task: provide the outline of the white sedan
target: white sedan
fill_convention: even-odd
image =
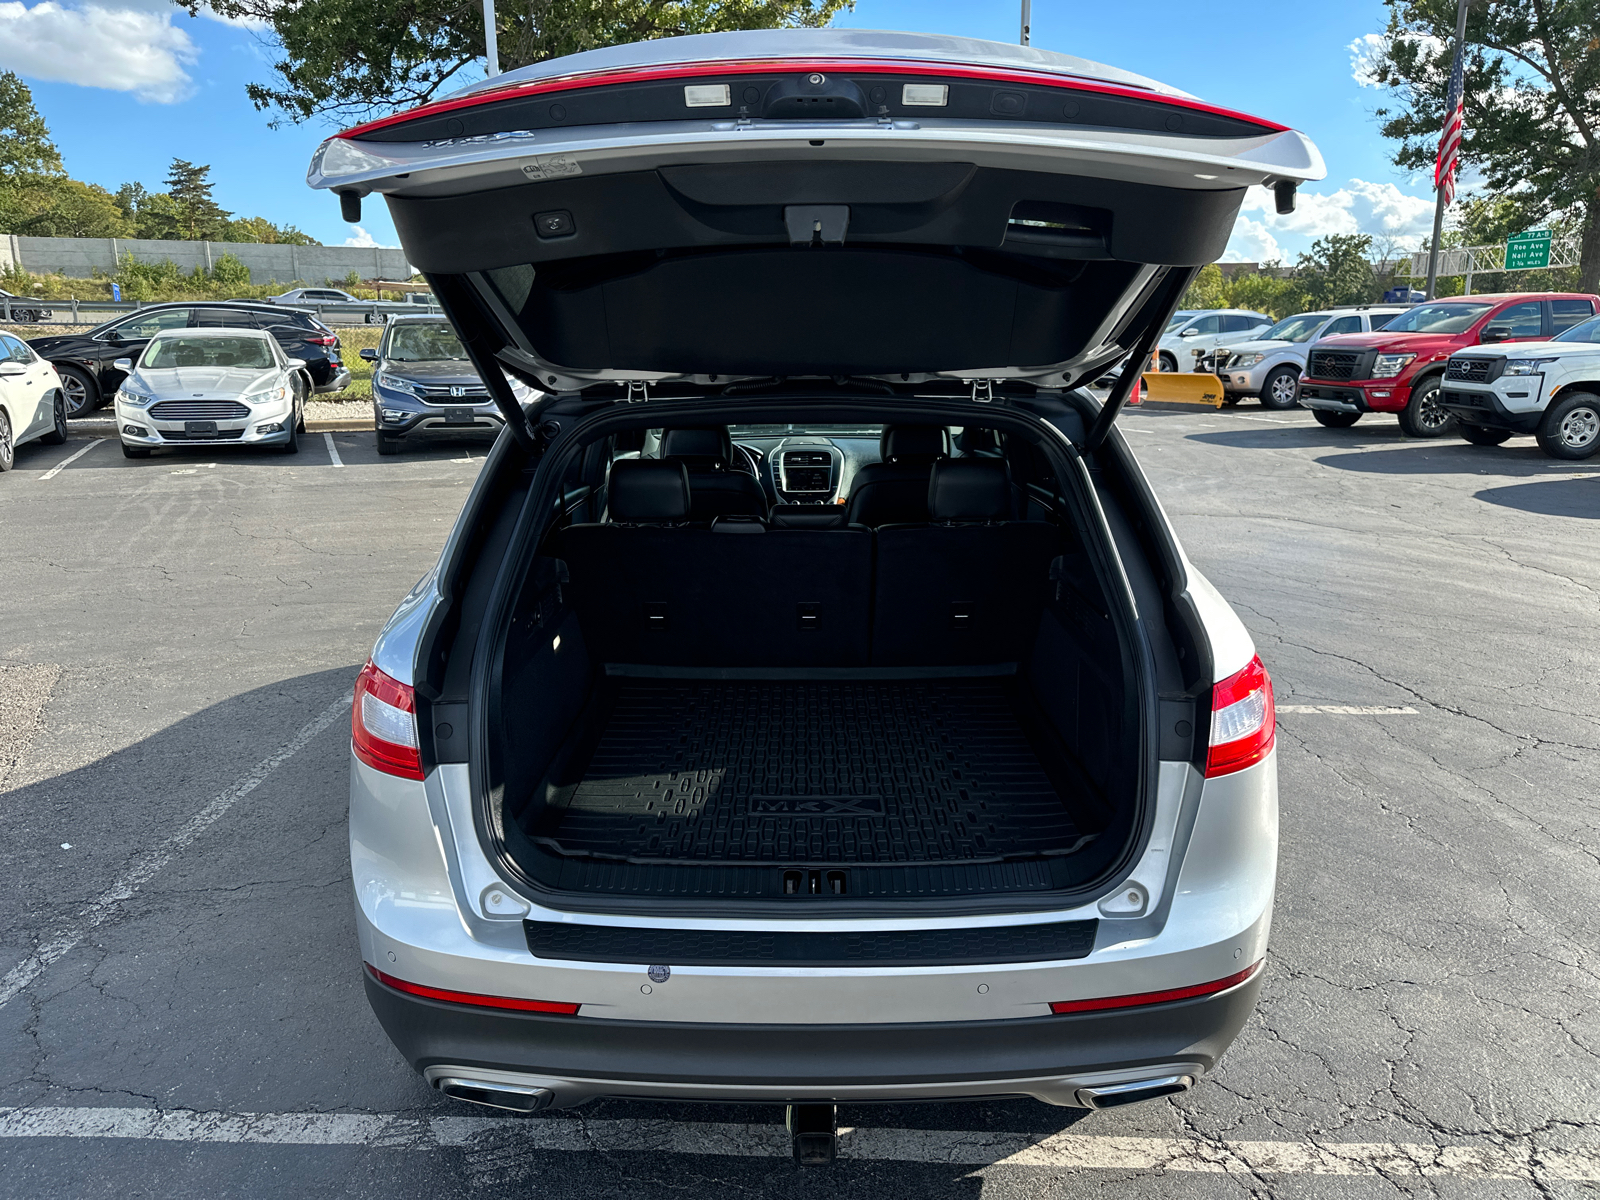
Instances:
[[[16,446],[37,439],[52,445],[64,443],[67,435],[66,414],[60,380],[52,364],[35,353],[21,340],[10,333],[0,332],[0,473],[12,469]]]
[[[205,445],[271,445],[289,455],[298,451],[298,434],[303,430],[306,381],[304,360],[287,357],[275,339],[266,332],[233,328],[187,328],[160,333],[145,348],[136,364],[119,358],[113,366],[128,373],[115,396],[115,413],[124,454],[131,458],[147,457],[155,447]]]

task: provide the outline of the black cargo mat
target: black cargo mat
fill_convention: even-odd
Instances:
[[[679,866],[956,865],[1054,857],[1069,853],[1088,840],[1074,823],[1016,712],[1012,679],[829,681],[619,680],[602,712],[586,763],[577,763],[528,830],[536,845],[567,858]]]

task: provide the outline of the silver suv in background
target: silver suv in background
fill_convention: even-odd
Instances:
[[[1202,360],[1200,369],[1212,371],[1220,377],[1228,401],[1236,401],[1241,395],[1258,394],[1264,408],[1285,409],[1296,406],[1299,376],[1303,373],[1311,344],[1324,337],[1379,330],[1408,307],[1399,305],[1340,308],[1301,313],[1286,318],[1251,340],[1226,342]]]
[[[1273,324],[1273,318],[1268,315],[1248,310],[1191,311],[1183,320],[1184,313],[1175,314],[1159,341],[1158,370],[1163,371],[1186,371],[1198,369],[1200,355],[1212,353],[1220,344],[1258,334]]]
[[[432,1086],[460,1099],[531,1112],[608,1095],[792,1104],[799,1156],[826,1157],[835,1103],[1008,1095],[1097,1109],[1184,1092],[1212,1069],[1252,1012],[1265,964],[1277,865],[1277,781],[1271,684],[1245,626],[1185,554],[1114,421],[1137,377],[1129,372],[1101,405],[1084,388],[1116,361],[1147,359],[1198,268],[1222,253],[1247,187],[1272,182],[1282,205],[1324,165],[1303,135],[1079,58],[971,39],[848,30],[777,30],[681,37],[595,50],[539,64],[328,139],[308,173],[355,217],[362,196],[380,192],[506,422],[439,559],[389,620],[356,684],[348,810],[356,914],[368,999],[391,1040]],[[520,404],[504,372],[545,393]]]

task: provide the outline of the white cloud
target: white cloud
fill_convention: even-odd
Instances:
[[[1295,212],[1282,217],[1276,213],[1272,194],[1265,189],[1250,189],[1243,204],[1243,212],[1262,212],[1264,225],[1276,233],[1296,234],[1311,239],[1330,235],[1364,233],[1379,238],[1393,237],[1408,242],[1424,237],[1430,231],[1434,202],[1431,196],[1411,196],[1392,183],[1374,183],[1352,178],[1347,185],[1330,194],[1299,191]]]
[[[1261,263],[1285,260],[1285,255],[1277,240],[1263,222],[1253,220],[1241,214],[1237,221],[1221,262],[1254,262]]]
[[[1387,40],[1382,34],[1370,33],[1357,38],[1346,47],[1349,52],[1352,78],[1362,87],[1379,87],[1373,68],[1376,59],[1386,47]]]
[[[345,240],[344,245],[348,247],[365,248],[396,248],[377,241],[368,230],[360,226],[355,226],[356,236],[350,237]]]
[[[133,93],[139,100],[171,104],[189,97],[194,88],[185,67],[196,62],[198,51],[186,33],[172,24],[172,8],[157,12],[134,8],[114,8],[92,5],[72,9],[49,0],[30,6],[18,1],[0,3],[0,67],[33,78]]]

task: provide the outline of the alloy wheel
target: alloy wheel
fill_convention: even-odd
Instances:
[[[86,411],[89,401],[88,390],[82,378],[73,373],[61,372],[60,377],[61,387],[66,400],[66,408],[69,415],[76,416]]]
[[[1297,382],[1294,376],[1288,373],[1280,373],[1271,380],[1270,394],[1272,399],[1283,406],[1288,406],[1295,400],[1297,392]]]
[[[14,459],[14,446],[12,430],[9,419],[5,413],[0,412],[0,471],[6,471],[11,469]]]
[[[1585,450],[1592,446],[1600,436],[1600,412],[1590,406],[1576,407],[1566,414],[1560,422],[1559,435],[1562,445],[1574,450]]]
[[[1438,389],[1432,389],[1422,397],[1418,406],[1417,424],[1430,433],[1444,428],[1451,420],[1452,414],[1439,403],[1438,397],[1439,393]]]

